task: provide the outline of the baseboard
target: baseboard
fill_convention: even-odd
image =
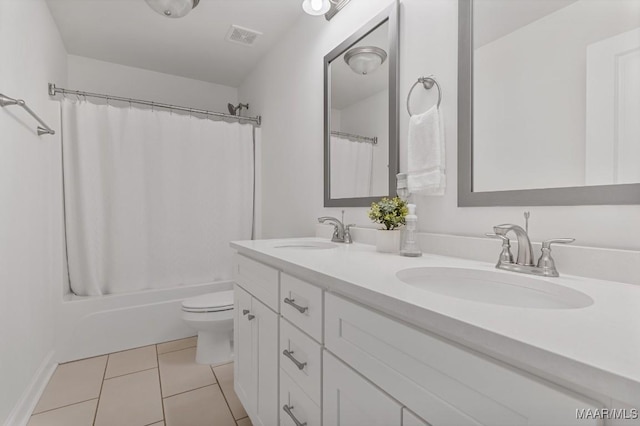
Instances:
[[[54,362],[54,351],[50,351],[44,359],[32,379],[29,385],[25,390],[5,421],[3,426],[26,426],[33,411],[58,364]]]

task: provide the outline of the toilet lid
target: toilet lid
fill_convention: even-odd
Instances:
[[[233,309],[233,291],[230,290],[206,294],[187,299],[182,302],[182,309],[186,311],[197,312],[212,312]]]

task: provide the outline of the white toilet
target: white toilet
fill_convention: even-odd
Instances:
[[[211,293],[187,299],[182,302],[183,319],[198,332],[196,362],[200,364],[218,364],[231,361],[233,356],[232,348],[233,328],[233,290]]]

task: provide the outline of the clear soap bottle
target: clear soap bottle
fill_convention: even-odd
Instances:
[[[417,241],[417,227],[416,204],[409,204],[407,205],[409,212],[405,219],[405,229],[402,247],[399,253],[403,256],[412,257],[418,257],[422,255],[420,248]]]

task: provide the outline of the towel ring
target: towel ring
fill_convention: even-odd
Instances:
[[[421,83],[426,90],[430,89],[435,85],[438,90],[438,94],[437,107],[440,107],[442,96],[442,91],[440,86],[438,82],[431,76],[427,77],[421,77],[414,83],[409,92],[407,98],[407,110],[410,117],[413,115],[410,109],[410,101],[412,93],[414,89],[417,85]]]

